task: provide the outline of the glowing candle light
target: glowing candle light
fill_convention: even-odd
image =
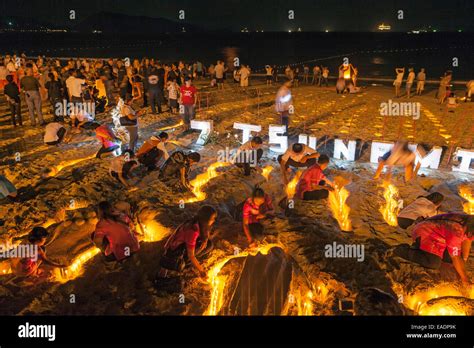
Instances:
[[[380,208],[380,212],[381,212],[385,221],[391,226],[397,226],[397,217],[399,210],[398,200],[396,199],[398,196],[398,190],[393,184],[389,183],[384,183],[385,190],[384,191],[385,204]]]

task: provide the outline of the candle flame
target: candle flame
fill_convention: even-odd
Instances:
[[[209,166],[206,172],[200,174],[194,179],[189,183],[193,186],[192,192],[194,193],[195,197],[186,200],[185,203],[192,203],[202,201],[207,197],[206,193],[202,191],[203,187],[212,179],[218,176],[220,174],[215,170],[218,168],[228,166],[231,164],[227,162],[215,162]]]
[[[290,182],[287,184],[286,189],[286,194],[288,199],[292,199],[294,196],[296,192],[296,187],[300,177],[301,177],[302,173],[302,171],[298,171]]]
[[[96,255],[101,252],[99,248],[95,247],[91,247],[77,256],[69,266],[65,268],[57,268],[54,270],[53,279],[58,282],[64,283],[76,278],[82,274],[84,270],[84,266],[82,266]]]
[[[274,166],[269,165],[265,167],[262,170],[261,176],[262,175],[268,182],[270,174],[274,168],[272,167]]]
[[[398,222],[397,223],[397,218],[399,210],[398,200],[397,199],[399,193],[397,188],[393,184],[389,183],[384,183],[385,190],[384,191],[385,204],[379,210],[382,214],[385,221],[391,226],[397,226]]]
[[[328,203],[331,210],[335,219],[337,220],[342,231],[352,231],[352,226],[351,221],[349,218],[350,209],[346,202],[347,198],[349,197],[349,193],[347,189],[343,186],[340,187],[336,184],[333,191],[329,191]]]
[[[463,203],[463,208],[465,213],[472,215],[474,215],[474,193],[466,186],[460,186],[459,189],[459,195],[467,201]]]
[[[170,231],[170,230],[154,220],[150,220],[145,223],[142,224],[144,234],[141,240],[144,242],[156,242],[162,240],[167,236],[169,235]],[[139,231],[139,226],[137,228]]]

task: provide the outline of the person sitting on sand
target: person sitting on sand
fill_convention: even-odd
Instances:
[[[43,227],[37,226],[32,229],[28,235],[26,243],[22,242],[22,244],[26,244],[33,245],[36,250],[36,254],[30,257],[16,258],[12,259],[12,269],[15,274],[19,276],[39,276],[43,274],[43,270],[39,268],[43,262],[48,265],[55,267],[66,267],[66,265],[51,260],[47,257],[45,245],[47,240],[48,234],[47,230]]]
[[[268,216],[268,214],[273,212],[273,205],[270,196],[264,192],[265,191],[256,185],[252,193],[252,197],[248,198],[243,204],[242,211],[243,230],[251,248],[256,246],[255,239],[259,239],[263,235],[264,227],[260,221]]]
[[[169,157],[162,167],[160,175],[160,179],[164,182],[170,187],[182,192],[188,190],[192,191],[193,187],[189,182],[189,174],[191,166],[195,163],[199,162],[201,158],[200,154],[196,152],[192,152],[188,154],[186,154],[180,151],[176,151]]]
[[[344,78],[341,77],[337,79],[336,84],[336,90],[337,94],[343,94],[345,92],[346,88],[346,82]]]
[[[44,143],[48,145],[57,145],[64,141],[66,142],[67,129],[62,122],[51,122],[46,125],[45,130],[44,139]]]
[[[101,249],[107,261],[120,261],[130,256],[139,250],[140,246],[137,237],[134,232],[130,227],[130,222],[127,216],[123,215],[107,201],[104,201],[98,204],[98,215],[99,221],[96,226],[95,231],[92,233],[91,238],[95,245]]]
[[[380,176],[384,166],[388,166],[387,176],[386,180],[390,180],[391,174],[391,170],[393,166],[405,166],[405,181],[407,182],[411,180],[413,176],[416,157],[415,153],[409,149],[407,142],[401,141],[396,143],[392,149],[379,158],[379,164],[373,179],[378,179]]]
[[[401,210],[397,217],[398,222],[398,226],[403,229],[406,229],[411,226],[416,222],[419,222],[425,219],[439,214],[438,210],[440,206],[444,199],[444,197],[441,193],[435,192],[425,196],[421,196]]]
[[[414,243],[408,253],[408,259],[424,267],[432,269],[440,269],[442,262],[452,263],[462,282],[467,285],[471,285],[472,283],[467,274],[465,265],[468,259],[470,253],[472,240],[474,239],[474,216],[465,214],[455,213],[448,213],[431,217],[414,226],[412,232],[412,236]]]
[[[133,185],[128,182],[130,172],[139,165],[137,160],[134,159],[134,155],[133,151],[129,150],[125,150],[121,155],[113,158],[111,162],[109,170],[109,174],[115,179],[122,184],[127,188],[129,188]]]
[[[14,200],[17,196],[17,190],[13,184],[4,176],[0,174],[0,199],[9,198],[7,199]]]
[[[97,158],[101,158],[103,154],[108,156],[113,155],[114,151],[120,147],[115,143],[119,141],[110,128],[107,124],[99,125],[95,130],[96,134],[96,138],[101,142],[102,146],[96,155]]]
[[[169,155],[165,145],[169,137],[166,132],[161,132],[157,136],[153,136],[149,139],[144,142],[137,152],[136,155],[140,163],[147,167],[148,171],[156,170],[161,159],[165,161],[169,158]]]
[[[236,160],[236,166],[244,169],[244,175],[249,176],[251,171],[251,167],[257,168],[255,170],[260,170],[258,163],[261,158],[263,154],[262,144],[263,142],[261,137],[256,136],[239,147]]]
[[[209,238],[211,229],[217,217],[217,211],[212,206],[206,205],[200,208],[196,216],[180,225],[168,239],[165,244],[164,248],[164,252],[160,260],[160,277],[166,277],[168,270],[181,272],[185,268],[187,263],[190,262],[198,273],[201,278],[207,279],[207,273],[197,258],[205,255],[212,250],[212,242]]]
[[[330,161],[328,155],[319,155],[318,162],[305,170],[302,174],[296,186],[296,197],[303,200],[320,200],[328,197],[329,193],[332,189],[333,184],[326,177],[323,172],[328,166]]]
[[[279,155],[277,159],[280,165],[281,171],[283,176],[283,180],[285,185],[289,183],[288,176],[288,171],[290,166],[295,167],[308,167],[316,163],[316,159],[320,156],[318,152],[305,144],[296,143],[289,147],[283,155]]]

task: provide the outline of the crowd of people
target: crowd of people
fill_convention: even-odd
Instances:
[[[128,63],[118,59],[99,60],[71,59],[64,66],[59,60],[40,57],[32,61],[23,56],[5,56],[0,65],[8,70],[4,89],[11,107],[13,125],[22,124],[20,91],[24,93],[32,125],[45,124],[41,105],[45,91],[53,109],[54,121],[45,125],[44,142],[48,145],[55,146],[68,139],[75,130],[92,129],[101,145],[96,158],[110,157],[109,175],[120,185],[128,189],[133,185],[131,177],[137,168],[144,167],[147,172],[159,171],[159,179],[175,192],[192,194],[193,188],[190,182],[190,168],[201,160],[199,152],[188,153],[178,150],[170,154],[165,146],[170,136],[165,132],[160,132],[141,142],[138,136],[138,120],[143,114],[135,105],[143,100],[142,107],[150,106],[152,113],[163,113],[163,103],[168,99],[168,111],[173,114],[181,108],[186,132],[194,116],[198,92],[192,81],[209,76],[212,85],[219,89],[223,88],[227,68],[222,60],[206,68],[201,62],[164,64],[154,59],[134,60]],[[465,267],[474,235],[474,216],[459,213],[439,214],[438,209],[444,197],[436,192],[424,197],[420,197],[400,212],[397,222],[402,229],[410,228],[414,242],[409,259],[427,268],[439,268],[441,262],[451,262],[463,283],[471,283]],[[193,218],[180,224],[166,242],[160,264],[160,277],[167,277],[170,271],[181,271],[190,263],[201,277],[206,278],[208,274],[202,265],[202,259],[212,248],[212,227],[218,216],[217,209],[204,204]],[[102,251],[107,261],[122,261],[140,250],[140,233],[136,229],[135,217],[129,204],[122,202],[114,204],[105,201],[99,204],[97,210],[99,220],[91,239]],[[323,173],[330,163],[330,158],[305,144],[294,143],[278,158],[283,186],[287,186],[292,168],[302,168],[303,172],[296,185],[295,200],[310,201],[327,199],[335,184]],[[236,208],[236,219],[242,222],[242,234],[251,249],[265,234],[264,220],[274,218],[274,209],[271,197],[256,185],[251,195]],[[276,94],[275,107],[282,125],[288,130],[292,104],[291,87],[299,84],[301,76],[303,83],[328,86],[329,69],[323,66],[314,67],[311,83],[309,66],[305,65],[302,72],[289,66],[285,70],[286,79]],[[397,142],[391,151],[381,157],[374,179],[380,178],[384,167],[388,166],[387,180],[393,166],[404,166],[406,182],[417,176],[419,164],[415,166],[416,155],[405,142]],[[87,109],[75,110],[70,114],[56,112],[64,100],[72,104],[91,103],[97,108],[114,108],[118,114],[118,124],[97,121]],[[251,175],[253,167],[260,174],[259,162],[264,152],[262,138],[256,136],[240,146],[239,152],[254,151],[256,163],[244,159],[235,163],[245,176]],[[338,92],[356,93],[358,71],[351,63],[339,66],[339,76],[336,82]],[[28,236],[28,242],[40,246],[40,260],[56,267],[65,267],[48,259],[45,248],[48,233],[45,228],[35,227]],[[17,267],[19,274],[33,275],[39,272],[41,262],[25,259]],[[242,64],[233,74],[234,81],[247,88],[251,69]],[[16,189],[5,177],[0,175],[0,195],[15,199]],[[266,66],[267,85],[279,81],[275,67]],[[422,94],[425,77],[423,69],[418,75],[417,94]],[[400,90],[404,69],[397,70],[396,93]],[[407,84],[408,98],[414,79],[414,70],[410,69]],[[128,135],[125,142],[116,129],[123,127]]]

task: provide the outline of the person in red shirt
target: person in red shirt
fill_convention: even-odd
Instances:
[[[463,283],[469,285],[472,283],[467,274],[465,266],[469,256],[472,242],[474,238],[474,216],[465,214],[452,213],[433,216],[415,225],[412,231],[412,236],[414,243],[408,253],[408,259],[424,267],[432,269],[440,269],[442,262],[452,263],[460,278]]]
[[[301,176],[297,184],[296,191],[296,197],[300,199],[307,200],[317,200],[327,198],[331,189],[332,191],[332,184],[326,177],[323,172],[329,164],[329,157],[326,155],[321,155],[318,159],[318,163],[313,165],[305,170]]]
[[[211,206],[206,205],[200,208],[196,216],[180,225],[168,239],[165,245],[163,255],[160,260],[160,277],[166,277],[168,270],[181,272],[189,261],[198,272],[201,278],[207,279],[207,273],[196,257],[201,257],[212,250],[212,243],[209,237],[211,228],[217,217],[217,211]]]
[[[118,141],[114,134],[110,128],[107,124],[99,125],[95,130],[96,134],[96,138],[101,142],[102,146],[96,155],[97,158],[101,158],[105,154],[109,155],[120,147],[114,142]]]
[[[107,261],[120,261],[130,256],[140,249],[139,243],[134,231],[131,227],[132,223],[129,217],[115,209],[112,206],[109,202],[105,201],[99,203],[98,210],[99,221],[91,237],[93,242],[103,251]]]
[[[242,208],[243,230],[250,246],[251,247],[257,246],[254,240],[263,234],[264,227],[260,221],[266,217],[271,212],[273,212],[273,208],[272,201],[269,195],[264,192],[260,187],[255,187],[253,191],[252,196],[245,201]]]
[[[183,120],[185,125],[185,129],[189,131],[190,125],[190,120],[194,119],[195,113],[195,108],[197,101],[197,89],[193,86],[190,78],[186,76],[185,81],[185,85],[180,87],[180,104],[183,106],[180,108],[180,112],[183,116]]]

